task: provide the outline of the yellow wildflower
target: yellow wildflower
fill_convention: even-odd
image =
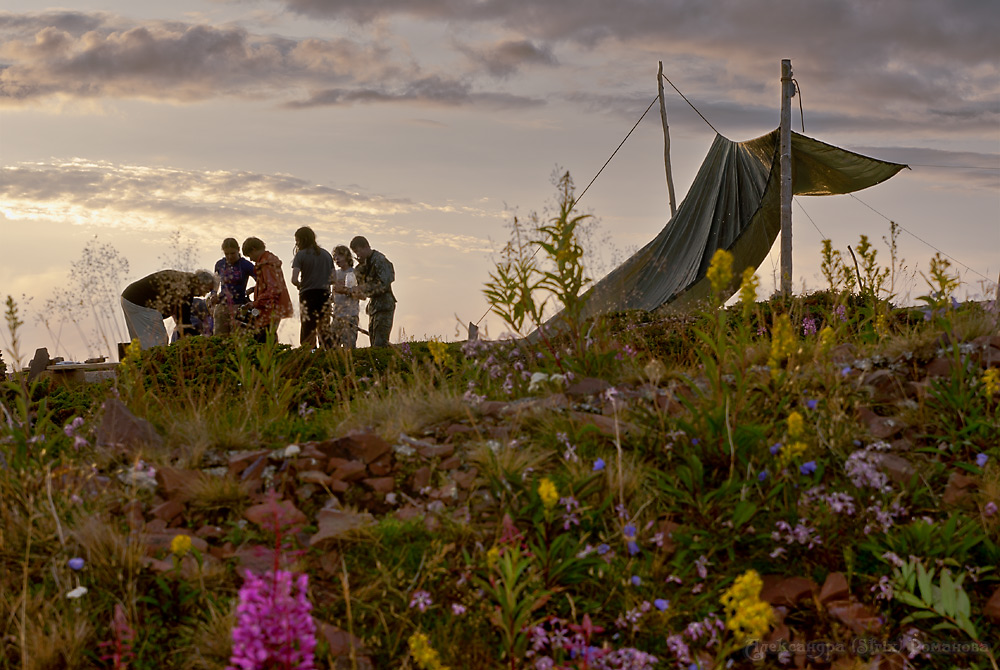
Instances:
[[[783,446],[779,454],[779,460],[781,467],[785,467],[800,458],[806,451],[808,447],[806,443],[799,441],[795,441]]]
[[[768,630],[773,620],[773,613],[770,605],[759,598],[763,584],[759,574],[751,569],[737,578],[733,584],[719,599],[725,610],[727,628],[733,631],[739,643],[743,644],[762,637]]]
[[[438,366],[444,366],[450,363],[450,357],[446,343],[435,340],[430,340],[427,344],[434,361]]]
[[[796,440],[802,437],[804,432],[804,421],[802,416],[798,411],[793,411],[788,415],[787,422],[787,429],[788,435],[791,440]]]
[[[728,296],[723,295],[732,282],[733,276],[732,268],[733,260],[732,254],[722,249],[718,249],[714,254],[706,274],[711,284],[713,296],[720,302],[724,301]]]
[[[190,536],[182,534],[175,535],[171,542],[170,548],[172,553],[179,558],[181,558],[189,552],[192,545],[192,541]]]
[[[427,634],[417,631],[408,638],[408,644],[410,652],[418,666],[423,670],[449,670],[441,662],[438,652],[431,647]]]
[[[750,314],[756,303],[757,293],[757,289],[759,285],[759,280],[755,273],[755,268],[749,265],[743,272],[739,294],[742,307],[742,314],[745,321],[749,320]]]
[[[559,493],[554,483],[547,477],[543,477],[540,481],[538,488],[538,493],[543,505],[547,510],[551,510],[557,503],[559,499]]]
[[[820,332],[819,335],[818,352],[821,357],[826,357],[829,353],[833,346],[835,341],[835,337],[833,329],[829,326],[825,326]]]
[[[992,398],[1000,389],[1000,369],[996,368],[989,368],[984,374],[982,378],[983,389],[988,398]]]
[[[787,314],[775,316],[772,328],[772,339],[770,355],[768,362],[772,378],[777,377],[780,371],[780,366],[796,349],[796,335]]]
[[[883,310],[881,310],[876,318],[874,326],[877,334],[882,337],[889,335],[889,319],[887,313]]]
[[[487,552],[486,558],[487,562],[487,567],[492,570],[497,564],[499,560],[500,556],[500,548],[494,545]]]

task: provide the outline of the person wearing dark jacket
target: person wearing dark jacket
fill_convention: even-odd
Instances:
[[[192,304],[195,298],[205,295],[215,288],[215,279],[213,273],[203,270],[193,273],[174,270],[162,270],[142,278],[129,285],[122,293],[121,302],[130,339],[138,339],[143,350],[158,345],[167,345],[169,340],[163,321],[167,318],[173,318],[178,332],[182,337],[193,332],[192,319]]]
[[[358,286],[350,291],[350,295],[358,299],[369,299],[366,312],[369,316],[369,335],[371,346],[387,346],[390,338],[396,302],[391,286],[394,280],[394,267],[384,254],[372,248],[365,237],[357,236],[350,242],[350,247],[360,262],[355,270]]]

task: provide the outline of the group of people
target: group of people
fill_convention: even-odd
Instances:
[[[222,242],[223,258],[216,263],[213,273],[203,269],[193,273],[164,269],[131,283],[122,293],[121,302],[130,339],[138,339],[143,349],[169,342],[163,319],[172,317],[176,325],[175,337],[196,334],[224,335],[245,329],[261,342],[274,333],[282,319],[291,317],[294,312],[280,260],[258,237],[248,237],[241,245],[232,237]],[[300,319],[300,346],[314,348],[356,347],[358,332],[367,332],[372,346],[388,346],[396,303],[392,290],[394,267],[384,254],[372,248],[364,236],[352,238],[349,246],[337,245],[330,253],[318,245],[314,231],[307,226],[296,230],[291,282],[299,291]],[[361,330],[359,323],[359,303],[367,299],[368,331]],[[248,288],[251,277],[255,284]]]

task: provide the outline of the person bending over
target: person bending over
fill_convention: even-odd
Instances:
[[[235,238],[226,238],[222,243],[223,258],[216,262],[214,269],[220,283],[218,293],[210,296],[209,305],[212,309],[214,322],[214,335],[224,335],[231,333],[237,326],[236,316],[238,308],[248,302],[247,285],[250,278],[255,277],[254,263],[240,255],[240,245]]]
[[[327,325],[330,319],[329,307],[331,278],[333,273],[333,260],[330,253],[320,247],[317,243],[314,231],[308,227],[301,227],[295,233],[295,253],[292,265],[292,284],[299,288],[300,322],[300,346],[312,348],[329,345],[326,341]]]
[[[168,337],[163,321],[167,318],[173,318],[180,337],[193,334],[192,317],[192,304],[195,298],[203,296],[215,288],[215,276],[204,269],[193,273],[174,270],[162,270],[135,281],[124,290],[121,296],[121,303],[130,339],[138,339],[142,349],[168,344]]]

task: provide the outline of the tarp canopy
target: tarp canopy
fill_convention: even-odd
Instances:
[[[734,276],[739,277],[747,266],[760,267],[780,231],[780,188],[779,133],[778,129],[761,137],[738,143],[717,135],[693,183],[671,220],[653,240],[589,289],[583,317],[627,309],[656,310],[684,307],[709,295],[710,287],[706,273],[715,250],[726,249],[734,255]],[[880,161],[792,132],[792,175],[794,195],[825,195],[844,194],[870,187],[895,175],[907,165]],[[556,322],[561,315],[556,315],[549,323]]]

